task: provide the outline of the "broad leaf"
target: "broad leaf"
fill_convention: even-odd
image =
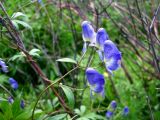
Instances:
[[[60,86],[63,90],[68,100],[69,104],[70,107],[74,108],[74,104],[75,100],[74,99],[74,95],[72,91],[68,86],[60,85]]]

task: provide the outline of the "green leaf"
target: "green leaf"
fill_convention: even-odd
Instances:
[[[81,105],[80,109],[82,116],[84,114],[86,110],[86,106],[82,105]]]
[[[72,91],[69,87],[64,85],[60,85],[60,86],[63,90],[68,100],[69,104],[70,107],[74,108],[74,104],[75,100],[74,99],[74,95]]]
[[[38,49],[31,49],[33,50],[29,51],[29,54],[33,56],[39,56],[37,57],[41,56],[39,54],[40,50]]]
[[[59,114],[52,117],[50,117],[46,120],[64,120],[62,119],[66,118],[67,114],[66,113],[64,114]]]
[[[13,118],[13,114],[11,108],[11,104],[8,103],[8,101],[1,101],[0,105],[1,111],[2,114],[3,112],[3,116],[4,120],[11,120]]]
[[[17,59],[22,59],[25,55],[21,52],[17,54],[10,58],[9,61],[15,61]]]
[[[23,21],[17,20],[13,20],[11,21],[15,24],[16,23],[21,25],[25,27],[25,28],[32,29],[32,27],[27,23]]]
[[[79,115],[81,116],[81,111],[79,109],[75,109],[74,112]]]
[[[67,62],[77,64],[77,61],[73,60],[75,59],[67,58],[62,58],[55,61],[62,62]]]
[[[18,29],[19,29],[18,23],[13,20],[12,21],[13,25]]]
[[[93,120],[106,120],[106,118],[102,116],[98,115],[95,113],[89,113],[84,116],[83,117]]]
[[[17,13],[12,13],[14,14],[10,17],[13,19],[14,18],[16,18],[20,16],[28,17],[26,15],[21,12],[15,12]]]
[[[82,105],[81,104],[80,109],[75,109],[74,112],[79,115],[82,116],[83,116],[86,110],[86,106]]]
[[[30,110],[26,111],[25,111],[18,115],[15,119],[16,120],[27,120],[31,117],[32,113],[32,111]]]

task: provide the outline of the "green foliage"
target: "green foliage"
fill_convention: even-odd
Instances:
[[[55,61],[62,62],[67,62],[76,64],[78,63],[74,60],[70,58],[62,58]]]
[[[68,100],[69,104],[69,105],[73,110],[75,102],[74,95],[71,89],[68,87],[64,85],[59,84],[61,85],[60,86],[63,90]]]
[[[148,40],[144,35],[144,29],[140,25],[142,24],[138,14],[135,1],[129,1],[134,15],[133,15],[138,33],[136,37],[134,30],[134,26],[130,18],[127,3],[121,0],[116,1],[107,8],[102,8],[96,0],[89,4],[89,0],[84,0],[83,3],[77,0],[70,1],[73,6],[67,8],[66,1],[62,0],[61,2],[54,0],[42,1],[42,3],[38,3],[37,0],[12,0],[8,1],[2,0],[8,14],[12,22],[20,34],[21,37],[26,49],[33,58],[34,62],[38,64],[44,73],[52,82],[56,82],[54,87],[62,97],[67,105],[75,114],[75,116],[71,116],[64,111],[57,98],[51,89],[47,90],[43,96],[39,100],[34,113],[34,120],[40,120],[44,119],[49,120],[71,120],[75,118],[78,120],[104,120],[106,119],[105,115],[111,100],[116,100],[118,105],[115,117],[112,119],[119,120],[145,120],[150,119],[150,114],[151,114],[149,106],[151,107],[155,120],[160,120],[160,104],[159,100],[160,96],[160,89],[159,74],[155,74],[155,68],[153,64],[153,60],[150,55],[151,53]],[[17,48],[7,31],[1,23],[0,26],[1,30],[0,37],[0,58],[4,60],[8,66],[9,72],[5,74],[0,70],[0,120],[30,120],[33,108],[38,97],[42,91],[46,88],[46,84],[42,80],[38,74],[32,67],[26,59],[26,55]],[[83,42],[81,32],[81,23],[84,18],[91,21],[96,25],[93,27],[104,27],[109,35],[110,39],[115,42],[122,53],[122,62],[126,69],[126,72],[123,66],[117,71],[113,73],[112,79],[120,99],[120,101],[116,95],[109,77],[105,70],[104,66],[96,52],[93,52],[91,57],[91,61],[88,61],[92,52],[92,47],[88,47],[87,52],[79,65],[80,67],[63,78],[60,83],[56,81],[77,65],[81,59]],[[90,90],[87,84],[84,84],[86,80],[84,74],[87,64],[95,69],[105,76],[105,98],[103,98],[99,95],[94,95],[94,99],[91,99]],[[154,4],[150,1],[146,1],[139,10],[146,8],[146,11],[141,13],[146,14],[144,18],[149,18],[149,24],[152,17],[150,15],[154,9],[151,7],[159,5]],[[15,78],[19,82],[19,87],[17,91],[13,90],[9,84],[8,79],[11,77]],[[128,116],[124,117],[120,114],[124,106],[128,106],[130,111]],[[136,40],[148,49],[139,48],[135,42],[133,45],[130,44]],[[104,13],[98,15],[98,19],[95,19],[96,15],[94,11],[100,12],[107,10],[108,15]],[[22,98],[25,100],[25,107],[23,110],[20,106],[20,102]],[[14,101],[12,104],[8,102],[7,98],[13,94]],[[0,11],[1,16],[6,21],[8,20],[2,11]],[[108,6],[108,2],[99,0],[104,6]],[[158,49],[155,53],[159,56],[159,47],[155,45]],[[133,37],[135,38],[129,41],[126,37]],[[147,102],[146,96],[148,95],[150,103]],[[123,34],[126,30],[128,34]],[[82,18],[83,13],[86,17]],[[115,23],[121,27],[119,28],[115,24]],[[133,81],[132,85],[129,79]],[[73,7],[76,3],[77,7]],[[121,8],[124,11],[120,11]],[[62,5],[60,9],[60,4]]]
[[[99,120],[106,120],[104,119],[106,118],[101,116],[96,114],[97,113],[90,112],[86,112],[86,107],[82,105],[81,107],[80,105],[80,109],[76,109],[74,110],[76,114],[80,116],[81,117],[76,120],[96,120],[94,119]]]

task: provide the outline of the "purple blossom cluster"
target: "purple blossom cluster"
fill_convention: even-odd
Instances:
[[[82,27],[82,35],[84,42],[83,48],[82,52],[85,53],[87,49],[87,46],[93,46],[97,48],[97,52],[101,61],[105,63],[105,66],[107,70],[111,75],[112,73],[112,71],[116,71],[120,66],[121,62],[121,53],[118,49],[116,45],[110,40],[108,35],[105,29],[103,28],[99,28],[96,34],[93,27],[89,21],[83,21],[81,25]],[[85,74],[86,72],[86,77],[90,87],[91,97],[93,92],[100,94],[102,96],[104,96],[104,91],[105,81],[104,76],[94,69],[92,68],[87,68]],[[115,113],[117,106],[117,104],[115,100],[114,100],[110,103],[108,111],[106,112],[106,116],[108,119],[112,118]],[[129,109],[126,105],[126,107],[124,107],[123,112],[122,110],[123,115],[128,115],[129,111]]]
[[[106,118],[110,119],[111,118],[115,115],[116,107],[117,109],[117,104],[115,100],[113,100],[112,102],[111,100],[110,106],[109,104],[108,111],[106,113]],[[125,106],[121,112],[122,114],[121,115],[123,116],[127,116],[129,114],[129,110],[128,106]],[[120,115],[120,114],[119,113],[119,115]]]
[[[105,64],[106,68],[110,74],[111,73],[113,73],[111,72],[116,70],[120,67],[121,59],[121,53],[118,49],[116,45],[110,40],[109,41],[109,37],[107,33],[104,28],[99,28],[96,34],[96,32],[95,32],[93,27],[90,22],[86,21],[83,21],[82,24],[82,36],[84,41],[83,52],[86,52],[87,47],[87,43],[88,45],[90,42],[90,46],[94,46],[98,48],[97,52],[98,52],[100,58]]]
[[[109,73],[113,73],[111,72],[117,70],[120,66],[121,57],[121,53],[116,46],[110,39],[109,41],[109,37],[107,33],[104,28],[99,28],[96,34],[93,27],[89,21],[83,21],[82,24],[82,35],[84,42],[83,48],[83,52],[86,52],[87,47],[88,43],[90,46],[94,46],[98,48],[97,53],[98,53],[100,58],[105,64],[106,68]],[[96,71],[96,70],[92,68],[88,68],[86,71],[86,75],[89,85],[90,83],[91,92],[91,94],[93,90],[96,93],[100,93],[103,97],[104,95],[104,85],[105,83],[104,76]]]
[[[13,78],[9,78],[9,83],[11,87],[15,90],[19,89],[18,88],[18,82]],[[8,71],[8,67],[4,61],[0,60],[0,64],[1,70],[5,73],[9,72]],[[12,104],[14,101],[13,97],[9,96],[8,98],[8,102]],[[24,108],[25,104],[23,100],[21,100],[20,105],[21,108]]]

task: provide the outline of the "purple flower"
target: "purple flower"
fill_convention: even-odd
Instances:
[[[113,42],[109,40],[107,40],[106,42],[105,40],[104,47],[104,60],[106,67],[106,69],[109,71],[107,72],[113,73],[111,72],[116,70],[120,67],[121,57],[121,53]]]
[[[124,116],[128,115],[129,111],[129,110],[128,106],[125,106],[123,110],[123,115],[126,115]]]
[[[7,73],[8,72],[8,68],[7,70],[8,66],[6,66],[5,62],[1,60],[0,61],[0,65],[3,72]]]
[[[86,72],[86,76],[89,84],[90,84],[91,92],[91,94],[93,90],[95,93],[98,93],[102,95],[103,97],[104,95],[104,85],[105,83],[104,76],[96,71],[95,69],[91,68],[87,68]]]
[[[104,28],[99,28],[101,29],[98,29],[96,37],[96,42],[98,46],[100,49],[101,50],[103,50],[104,44],[106,40],[109,40],[108,34],[106,32]]]
[[[117,105],[116,101],[113,100],[110,104],[114,111],[116,109]]]
[[[14,101],[12,97],[10,96],[8,99],[8,101],[9,103],[13,103]]]
[[[113,112],[109,111],[106,112],[106,117],[109,118],[111,118],[113,116]]]
[[[96,40],[96,34],[94,30],[94,29],[89,21],[83,21],[81,25],[82,27],[82,35],[84,42],[91,42],[91,44],[94,44]]]
[[[18,84],[17,81],[12,78],[9,78],[9,82],[12,88],[15,90],[18,88]]]
[[[41,0],[37,0],[38,3],[41,3],[43,1]]]
[[[21,100],[20,105],[20,106],[23,110],[25,106],[24,100]]]

